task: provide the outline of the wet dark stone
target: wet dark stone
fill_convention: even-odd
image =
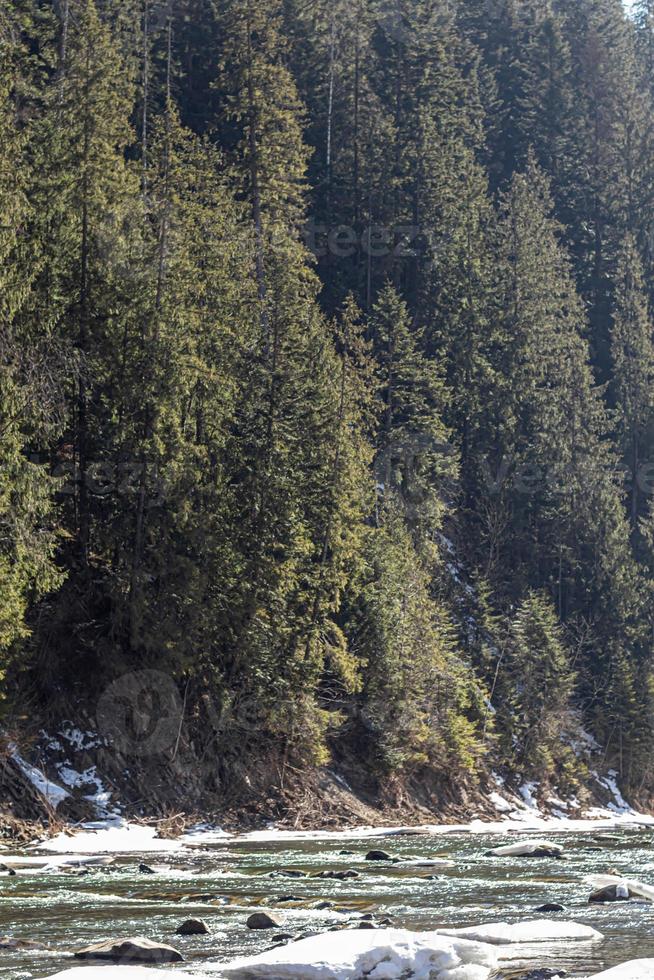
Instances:
[[[567,971],[548,968],[543,968],[534,970],[515,978],[515,980],[554,980],[554,978],[564,978],[568,976]]]
[[[344,871],[327,871],[319,872],[311,877],[325,879],[346,880],[360,877],[359,873],[351,869]]]
[[[611,885],[594,892],[589,898],[589,903],[594,904],[598,904],[629,901],[633,896],[629,888],[626,895],[618,894],[618,885]]]
[[[201,919],[189,919],[184,922],[176,929],[176,933],[180,935],[197,935],[208,934],[209,930],[206,924]]]
[[[265,912],[256,912],[248,917],[246,924],[249,929],[257,930],[268,929],[278,927],[282,924],[279,919]]]

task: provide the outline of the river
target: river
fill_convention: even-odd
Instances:
[[[567,907],[558,917],[593,926],[605,936],[603,942],[547,944],[519,948],[519,961],[505,967],[505,976],[521,975],[524,965],[562,969],[577,978],[637,957],[654,956],[654,905],[645,902],[588,906],[591,888],[583,878],[615,868],[626,876],[654,884],[654,831],[625,828],[609,832],[548,833],[546,838],[565,846],[566,859],[486,858],[487,849],[517,840],[515,835],[461,833],[357,838],[333,835],[310,839],[278,838],[270,840],[235,838],[205,842],[202,837],[171,852],[117,854],[113,866],[78,871],[25,869],[13,877],[0,877],[0,935],[38,942],[47,950],[0,950],[0,975],[7,980],[33,980],[75,965],[69,951],[111,937],[139,935],[172,944],[184,954],[183,971],[201,974],[206,960],[221,961],[267,949],[275,932],[302,934],[325,931],[372,913],[377,920],[390,917],[394,926],[418,930],[540,918],[533,909],[548,901]],[[379,847],[400,858],[450,858],[455,866],[433,872],[365,861],[369,849]],[[347,881],[270,876],[283,868],[311,873],[352,868],[360,875]],[[257,908],[275,912],[284,925],[273,932],[250,931],[244,924],[249,914]],[[184,937],[175,934],[176,927],[189,916],[203,918],[210,930],[208,935]],[[155,869],[154,875],[139,872],[140,861]],[[316,909],[317,903],[334,902],[332,909]]]

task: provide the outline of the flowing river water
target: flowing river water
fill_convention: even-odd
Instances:
[[[565,860],[485,857],[487,849],[516,841],[516,835],[458,833],[357,838],[333,835],[309,839],[250,840],[243,838],[194,843],[168,853],[118,854],[110,867],[68,871],[27,869],[12,877],[0,876],[0,935],[40,943],[45,949],[0,950],[0,976],[6,980],[33,980],[76,965],[69,955],[76,948],[108,938],[139,935],[174,945],[184,956],[183,972],[202,974],[206,961],[218,962],[270,948],[274,933],[287,932],[297,936],[355,923],[369,912],[378,920],[388,917],[396,927],[423,930],[544,918],[534,910],[543,903],[555,901],[567,909],[557,917],[593,926],[604,935],[603,941],[547,943],[501,952],[505,977],[523,976],[526,968],[557,968],[579,978],[634,958],[654,957],[654,904],[629,902],[598,906],[587,904],[592,888],[583,878],[616,869],[627,877],[654,884],[654,830],[620,829],[609,832],[547,833],[547,839],[565,845]],[[455,863],[448,869],[405,869],[364,860],[367,851],[378,847],[402,859],[445,857]],[[273,932],[249,931],[244,922],[255,909],[273,912],[284,924]],[[311,877],[278,877],[273,873],[286,869],[314,873],[352,868],[360,876],[344,881]],[[191,916],[204,919],[210,934],[185,938],[174,933],[179,923]],[[139,871],[140,861],[155,869],[154,875]],[[329,909],[315,907],[324,902],[334,903]]]

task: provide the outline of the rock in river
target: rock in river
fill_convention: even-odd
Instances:
[[[44,950],[46,947],[39,943],[28,940],[19,939],[12,937],[4,936],[6,937],[0,937],[0,950],[9,950],[13,951],[24,950]]]
[[[598,904],[627,901],[633,898],[639,898],[623,883],[619,883],[604,887],[596,891],[590,896],[588,900],[590,904]]]
[[[382,850],[371,850],[365,855],[365,860],[370,861],[393,861],[393,857],[386,852]]]
[[[351,869],[344,871],[323,871],[312,876],[315,878],[326,879],[345,880],[357,878],[359,877],[359,873]]]
[[[276,917],[265,912],[255,912],[249,916],[246,923],[248,928],[256,930],[275,928],[279,928],[283,923]]]
[[[654,902],[654,887],[633,879],[623,878],[616,872],[605,875],[591,875],[585,880],[597,890],[591,897],[590,901],[596,902],[617,901],[623,901],[627,899],[639,899]]]
[[[92,945],[77,951],[74,955],[76,959],[91,959],[130,963],[138,962],[145,963],[159,963],[182,962],[184,958],[179,951],[168,945],[154,942],[142,937],[132,937],[130,938],[110,940]]]
[[[515,978],[515,980],[562,980],[569,975],[564,971],[556,969],[546,968],[532,970],[528,973]]]
[[[199,935],[208,934],[209,930],[206,924],[201,920],[192,918],[185,921],[176,929],[176,933],[180,935]]]

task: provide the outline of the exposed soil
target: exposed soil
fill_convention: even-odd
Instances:
[[[300,769],[276,753],[232,760],[198,758],[191,744],[181,741],[167,757],[128,758],[102,747],[81,751],[74,756],[76,770],[83,771],[95,766],[105,788],[112,793],[112,804],[120,803],[121,815],[131,820],[157,824],[160,835],[174,837],[197,822],[210,822],[233,832],[263,828],[271,823],[286,829],[335,829],[362,826],[418,825],[429,823],[465,823],[476,818],[497,820],[500,815],[488,798],[497,787],[489,777],[473,781],[451,780],[429,768],[418,769],[405,779],[375,779],[367,762],[355,751],[340,744],[330,767]],[[24,842],[98,816],[97,808],[85,798],[89,788],[70,789],[70,795],[54,810],[34,787],[12,758],[7,744],[0,754],[0,839]],[[22,750],[55,784],[58,780],[57,757],[25,745]],[[580,796],[583,806],[606,806],[610,801],[598,783]],[[651,810],[640,801],[643,812]]]

